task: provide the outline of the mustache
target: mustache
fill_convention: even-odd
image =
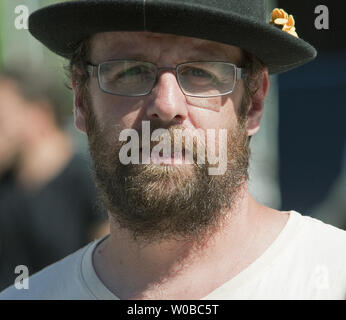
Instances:
[[[205,159],[206,153],[205,135],[199,136],[194,129],[187,128],[180,125],[172,125],[168,127],[167,126],[163,127],[161,123],[153,121],[155,122],[150,122],[150,140],[144,139],[143,142],[142,128],[137,131],[139,139],[139,151],[147,150],[151,153],[155,150],[156,152],[161,149],[160,153],[161,155],[163,150],[171,153],[171,155],[186,157],[189,156],[195,161],[198,159]],[[128,142],[122,142],[125,144]],[[145,145],[142,145],[144,141]]]

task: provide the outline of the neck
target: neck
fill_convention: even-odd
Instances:
[[[209,274],[211,279],[215,279],[221,268],[228,270],[228,276],[239,271],[248,260],[247,251],[254,242],[257,230],[258,215],[252,214],[257,211],[260,205],[255,202],[248,193],[245,183],[239,194],[237,207],[226,213],[227,218],[222,225],[203,246],[197,246],[190,241],[167,240],[145,246],[141,246],[140,240],[134,242],[127,230],[121,230],[111,219],[110,236],[99,246],[94,255],[94,262],[96,271],[102,280],[109,285],[118,296],[129,297],[137,296],[138,292],[142,292],[161,284],[186,279],[190,280],[205,272]],[[133,287],[129,288],[129,283],[133,283]]]

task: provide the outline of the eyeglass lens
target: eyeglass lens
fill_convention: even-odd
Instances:
[[[223,62],[190,62],[178,65],[176,71],[179,84],[184,93],[188,95],[199,96],[215,96],[231,92],[234,88],[236,75],[236,71],[234,65]],[[101,88],[106,92],[115,94],[132,96],[148,94],[152,89],[155,83],[157,77],[158,69],[154,64],[147,62],[125,60],[121,61],[109,61],[101,64],[99,71],[99,79]]]

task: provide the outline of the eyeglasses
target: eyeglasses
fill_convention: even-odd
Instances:
[[[179,85],[183,93],[188,96],[204,98],[227,95],[233,92],[236,82],[245,76],[244,69],[238,67],[232,63],[224,62],[197,61],[178,64],[175,68],[164,67],[160,68],[154,64],[149,62],[133,60],[110,60],[97,65],[89,64],[87,65],[89,76],[97,76],[100,89],[104,92],[114,95],[133,97],[149,95],[157,83],[159,71],[174,70]]]

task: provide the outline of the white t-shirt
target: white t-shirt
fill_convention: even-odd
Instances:
[[[233,278],[206,296],[202,300],[227,299],[346,299],[346,231],[339,229],[307,216],[303,216],[295,211],[291,211],[287,224],[275,240],[259,258]],[[102,239],[99,239],[52,265],[47,267],[29,278],[29,289],[16,289],[14,285],[0,293],[0,299],[74,299],[78,300],[91,299],[119,299],[99,280],[92,263],[92,252]]]

